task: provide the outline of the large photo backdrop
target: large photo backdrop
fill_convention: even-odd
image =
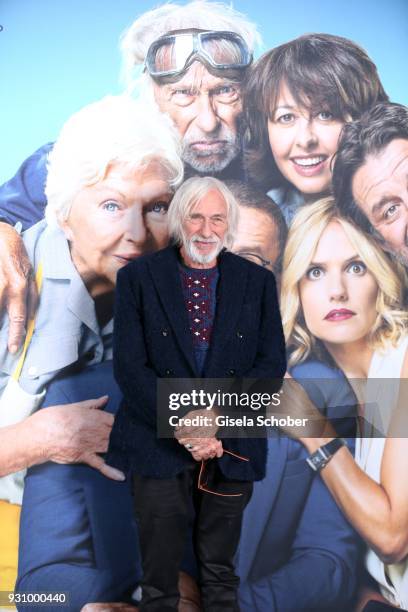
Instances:
[[[408,85],[405,77],[408,52],[408,0],[293,0],[289,3],[236,0],[233,7],[243,15],[222,15],[223,27],[193,25],[228,32],[175,34],[165,41],[149,38],[162,17],[126,37],[127,50],[150,51],[147,69],[136,68],[137,85],[127,97],[120,46],[123,35],[137,18],[156,7],[146,0],[3,1],[0,8],[1,99],[0,206],[0,608],[11,600],[18,571],[17,591],[54,593],[55,610],[79,611],[86,602],[124,602],[121,612],[129,612],[140,601],[141,555],[151,557],[154,571],[176,545],[177,564],[182,556],[181,539],[167,540],[178,529],[162,495],[158,515],[170,520],[157,538],[137,477],[131,496],[130,468],[156,480],[182,473],[191,458],[202,463],[197,486],[205,495],[239,489],[251,501],[234,516],[235,543],[224,541],[224,507],[209,564],[218,552],[228,554],[241,580],[238,597],[241,612],[285,612],[303,610],[370,612],[367,600],[408,609],[408,484],[408,436],[405,381],[408,377],[407,293],[408,243]],[[279,400],[263,440],[229,434],[212,442],[211,451],[196,437],[162,440],[155,411],[167,419],[156,397],[157,379],[209,377],[213,379],[258,378],[272,380]],[[185,603],[199,611],[199,590],[211,598],[194,529],[178,572],[172,571]],[[9,335],[9,320],[26,342],[23,351]],[[190,65],[184,51],[190,43],[202,46]],[[143,537],[140,546],[133,511],[134,503]],[[253,27],[261,34],[250,58]],[[169,245],[170,229],[183,248]],[[30,315],[26,325],[21,304],[27,304]]]

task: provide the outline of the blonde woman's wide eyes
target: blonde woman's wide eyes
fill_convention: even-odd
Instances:
[[[352,274],[360,276],[364,275],[367,269],[364,263],[362,262],[353,262],[348,266],[347,271]]]
[[[311,267],[306,273],[306,277],[310,280],[319,280],[323,275],[323,271],[321,268],[317,267]]]

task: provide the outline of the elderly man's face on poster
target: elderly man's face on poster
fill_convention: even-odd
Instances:
[[[233,159],[237,157],[241,149],[239,130],[239,117],[242,111],[240,83],[211,74],[201,62],[194,62],[181,79],[174,83],[154,85],[155,98],[161,111],[167,113],[174,122],[181,136],[183,151],[183,160],[201,174],[219,172],[229,165]]]

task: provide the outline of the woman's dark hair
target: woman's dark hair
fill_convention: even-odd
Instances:
[[[376,67],[362,48],[346,38],[327,34],[308,34],[279,46],[264,54],[249,71],[244,87],[244,105],[249,134],[249,140],[246,158],[249,177],[265,189],[282,186],[285,181],[278,169],[272,155],[268,138],[267,121],[272,118],[282,84],[286,84],[297,104],[318,110],[328,110],[336,117],[345,121],[357,119],[366,110],[378,102],[388,102],[388,97],[381,84]]]

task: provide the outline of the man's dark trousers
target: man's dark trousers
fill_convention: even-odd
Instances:
[[[200,585],[203,610],[210,612],[238,611],[237,594],[239,580],[234,571],[233,559],[239,543],[243,512],[252,495],[253,482],[227,481],[220,472],[215,461],[208,461],[206,468],[206,478],[211,474],[211,492],[199,490],[197,486],[201,462],[168,479],[155,479],[134,475],[135,509],[140,531],[140,541],[143,571],[143,601],[141,607],[153,612],[177,611],[179,598],[178,585],[178,571],[184,552],[192,499],[196,516],[193,540],[198,566],[198,580]]]

